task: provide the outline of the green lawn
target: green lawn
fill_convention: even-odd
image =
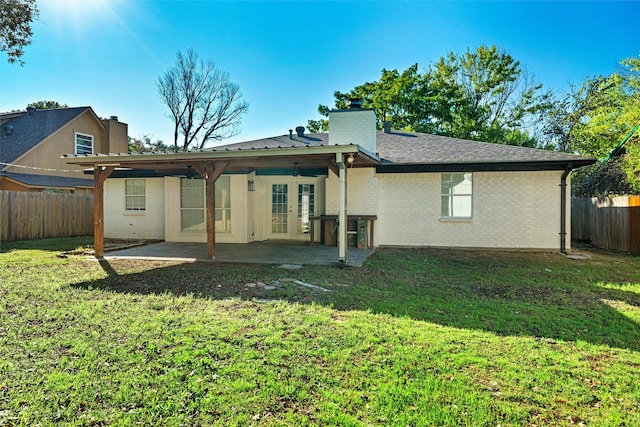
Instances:
[[[0,256],[0,426],[257,425],[395,425],[540,426],[547,425],[640,426],[640,258],[602,252],[593,253],[591,260],[570,260],[557,254],[489,252],[424,249],[380,249],[361,269],[307,266],[299,270],[283,270],[279,266],[195,263],[186,264],[132,261],[97,262],[80,254],[58,257],[59,252],[90,244],[86,237],[3,244]],[[330,290],[301,286],[303,282]]]

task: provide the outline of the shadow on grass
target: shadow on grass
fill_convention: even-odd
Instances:
[[[124,261],[100,262],[110,276],[102,280],[75,285],[80,287],[141,294],[189,294],[212,299],[277,299],[297,303],[316,303],[331,306],[338,310],[362,310],[412,318],[451,327],[482,330],[500,335],[542,337],[568,341],[583,341],[595,344],[640,351],[640,296],[639,292],[624,289],[640,282],[640,259],[611,254],[588,261],[576,262],[554,254],[488,253],[464,251],[421,249],[381,249],[361,268],[338,268],[330,266],[308,266],[296,271],[283,270],[274,265],[206,263],[174,264]],[[274,283],[284,277],[291,277],[331,289],[330,293],[297,286],[288,286],[272,290],[250,285],[257,282]],[[612,288],[601,287],[600,282],[608,283]]]
[[[93,236],[81,236],[77,237],[55,238],[31,240],[25,240],[10,242],[0,242],[0,253],[4,253],[16,250],[40,250],[57,252],[71,250],[80,247],[88,247],[93,245]]]

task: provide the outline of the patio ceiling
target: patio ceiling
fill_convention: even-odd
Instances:
[[[198,174],[207,165],[224,165],[224,173],[248,173],[254,171],[281,169],[291,169],[295,167],[302,169],[328,168],[337,174],[336,153],[354,157],[350,167],[373,167],[381,162],[376,156],[362,150],[357,146],[322,146],[320,147],[297,147],[293,148],[207,151],[176,153],[117,154],[101,155],[68,155],[64,156],[68,164],[78,165],[92,168],[86,173],[93,173],[93,168],[108,166],[116,168],[110,177],[157,176],[186,175],[190,165]]]

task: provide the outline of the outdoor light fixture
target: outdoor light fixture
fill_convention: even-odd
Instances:
[[[187,169],[186,178],[189,179],[193,179],[194,175],[192,170],[192,166],[191,165],[187,165]]]
[[[251,192],[255,191],[255,188],[254,181],[250,179],[249,181],[248,179],[248,191]]]
[[[355,159],[353,155],[351,153],[347,158],[347,163],[352,164],[353,164],[353,163]]]

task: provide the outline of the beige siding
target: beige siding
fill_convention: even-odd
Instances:
[[[147,178],[145,182],[146,200],[146,210],[142,212],[129,212],[125,211],[124,179],[106,179],[104,186],[104,216],[105,238],[138,239],[154,239],[163,240],[165,236],[164,227],[165,222],[164,178]]]
[[[7,168],[8,172],[44,175],[52,175],[85,179],[91,179],[91,175],[84,175],[81,167],[67,164],[61,156],[65,154],[73,154],[75,150],[75,136],[76,132],[94,136],[94,147],[101,147],[102,141],[103,129],[99,121],[87,110],[32,149],[14,162],[23,166],[35,167],[40,169],[29,169],[14,167]],[[61,172],[71,170],[74,172]],[[57,171],[46,170],[44,169],[52,169]]]
[[[409,174],[379,174],[380,203],[377,233],[378,245],[517,248],[558,249],[560,236],[560,177],[563,172],[478,172],[473,174],[473,216],[472,220],[444,221],[440,219],[440,195],[441,173]]]
[[[100,153],[128,153],[128,125],[113,119],[106,119],[101,121],[105,127],[105,131]]]

